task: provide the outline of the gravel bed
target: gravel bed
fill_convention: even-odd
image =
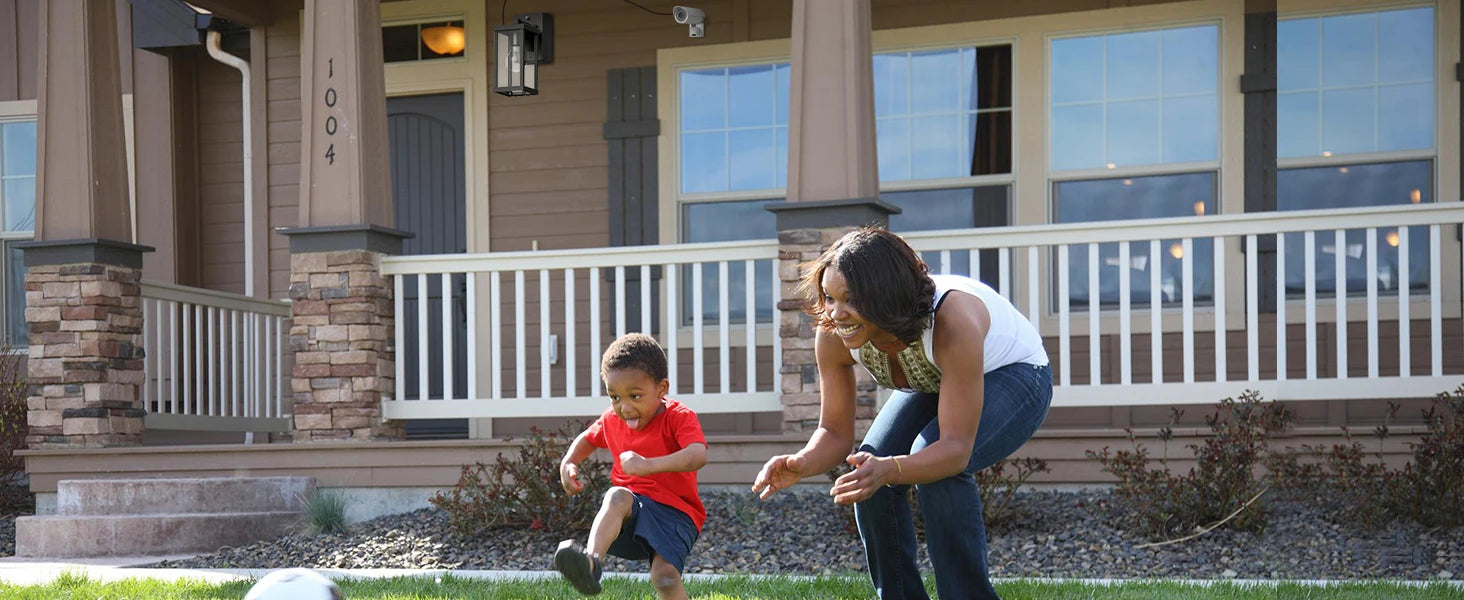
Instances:
[[[1271,502],[1272,524],[1262,535],[1219,529],[1185,542],[1139,549],[1147,541],[1119,530],[1097,509],[1109,493],[1093,492],[1037,492],[1021,494],[1014,505],[1023,517],[989,531],[991,571],[997,577],[1230,578],[1343,579],[1456,579],[1464,576],[1464,528],[1435,532],[1406,523],[1369,533],[1333,523],[1311,503]],[[355,524],[346,534],[326,536],[298,535],[155,566],[174,568],[274,568],[300,566],[319,568],[430,568],[506,570],[547,570],[554,546],[564,537],[584,538],[587,532],[556,533],[508,528],[469,541],[452,536],[441,511],[426,509]],[[742,492],[716,491],[703,495],[710,515],[689,559],[686,572],[812,574],[864,572],[862,548],[843,511],[822,490],[810,489],[781,493],[763,503]],[[605,568],[613,572],[644,572],[645,564],[611,558]],[[929,563],[921,548],[920,564],[928,573]]]

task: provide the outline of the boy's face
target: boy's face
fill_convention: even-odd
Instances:
[[[644,429],[661,408],[661,400],[668,392],[669,382],[664,379],[657,381],[647,373],[638,369],[612,369],[605,373],[605,384],[611,400],[612,409],[633,430]]]

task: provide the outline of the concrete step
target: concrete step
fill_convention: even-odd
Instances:
[[[85,557],[150,555],[211,552],[226,546],[239,546],[284,535],[304,517],[302,512],[268,511],[264,512],[203,513],[162,513],[143,515],[63,515],[18,517],[16,521],[16,557]]]
[[[166,478],[63,480],[57,483],[57,516],[141,515],[191,513],[243,513],[298,512],[303,510],[305,500],[314,495],[315,479],[307,477],[219,477],[215,478]]]

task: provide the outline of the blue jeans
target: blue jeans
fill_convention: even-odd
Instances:
[[[980,497],[974,474],[1012,454],[1032,436],[1046,416],[1053,391],[1050,368],[1016,362],[985,374],[983,408],[971,456],[963,472],[938,481],[914,486],[926,527],[926,545],[935,574],[940,599],[998,598],[989,580],[985,531]],[[881,487],[872,497],[855,505],[855,514],[874,585],[882,600],[927,599],[916,559],[916,538],[912,513],[907,500],[908,486]],[[940,439],[937,417],[938,393],[895,392],[876,417],[860,449],[878,456],[913,454]]]

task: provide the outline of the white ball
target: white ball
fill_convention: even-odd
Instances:
[[[344,596],[338,587],[328,578],[312,570],[303,568],[295,568],[270,572],[251,587],[243,600],[343,600]]]

